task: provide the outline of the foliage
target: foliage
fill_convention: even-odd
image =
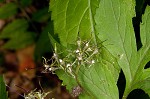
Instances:
[[[121,99],[126,99],[130,92],[135,89],[142,89],[150,96],[149,84],[150,80],[150,73],[149,69],[144,69],[145,65],[150,61],[150,29],[149,31],[150,23],[149,15],[150,11],[150,7],[148,5],[146,8],[145,14],[143,15],[140,33],[142,43],[142,47],[137,52],[136,40],[134,30],[132,23],[132,18],[135,17],[135,2],[132,0],[88,0],[51,0],[50,5],[50,11],[52,11],[52,19],[54,22],[54,33],[57,34],[60,40],[60,43],[53,40],[52,36],[49,38],[52,39],[53,47],[57,42],[57,49],[61,50],[63,46],[66,50],[70,50],[72,47],[69,45],[71,44],[75,45],[76,40],[77,42],[78,34],[81,39],[89,41],[90,36],[96,47],[97,46],[102,48],[99,49],[100,55],[95,59],[99,60],[94,65],[86,69],[81,65],[78,75],[77,73],[78,80],[71,77],[61,70],[56,71],[59,78],[63,80],[63,85],[66,85],[67,89],[71,92],[71,89],[78,85],[82,85],[84,92],[78,97],[88,99],[86,98],[107,99],[119,99],[119,94],[118,89],[116,84],[118,80],[120,70],[122,69],[125,76],[126,81],[126,85],[124,93]],[[100,43],[102,41],[106,42]]]
[[[4,2],[6,0],[0,0],[0,2]]]
[[[17,8],[18,8],[16,4],[14,3],[9,3],[1,7],[0,12],[0,19],[6,19],[16,14],[17,12]]]
[[[6,43],[3,47],[3,48],[12,49],[16,49],[23,48],[30,44],[34,42],[35,36],[35,34],[31,32],[27,31],[26,31],[28,27],[28,24],[26,20],[22,19],[16,19],[16,20],[6,26],[1,33],[0,38],[3,39],[10,39],[9,42]]]
[[[50,53],[51,49],[50,51],[51,48],[49,44],[48,32],[52,32],[53,30],[53,26],[51,21],[50,20],[50,13],[48,13],[48,4],[42,7],[43,8],[39,8],[33,3],[37,3],[37,1],[33,0],[12,0],[8,2],[7,0],[0,0],[0,20],[5,23],[4,24],[2,28],[1,26],[0,33],[0,41],[2,41],[2,43],[0,46],[0,65],[2,65],[2,63],[4,60],[1,54],[3,54],[4,50],[7,54],[7,51],[13,51],[14,53],[25,49],[26,48],[31,45],[35,45],[35,50],[34,52],[35,56],[35,60],[37,61],[41,60],[41,57],[46,53]],[[34,91],[30,93],[30,95],[35,94],[41,95],[45,95],[47,93],[39,92],[34,90]],[[18,69],[23,68],[24,71],[24,67],[22,65],[17,67]],[[18,59],[18,63],[22,63],[20,62],[20,57],[17,57]],[[2,98],[0,94],[0,99],[9,99],[7,98]],[[23,63],[26,67],[27,63]],[[1,91],[0,89],[0,93],[5,91],[6,90]],[[19,56],[18,53],[16,54]],[[30,63],[29,61],[26,62]]]
[[[3,80],[3,76],[1,74],[0,77],[0,99],[8,99],[7,93],[6,90],[5,84]]]
[[[48,32],[54,32],[52,31],[53,29],[52,23],[53,22],[49,21],[50,17],[50,15],[48,12],[48,5],[39,10],[37,7],[37,10],[32,12],[28,12],[28,11],[32,11],[32,6],[33,0],[16,0],[9,3],[6,3],[2,1],[0,9],[0,19],[5,19],[7,23],[4,26],[0,32],[0,39],[6,41],[6,42],[1,48],[12,50],[16,50],[24,48],[32,44],[34,44],[36,45],[35,52],[35,59],[37,60],[41,59],[41,57],[44,53],[49,52],[50,52],[50,45],[46,46],[42,46],[49,43],[48,34]],[[38,24],[42,26],[42,28],[39,28]]]
[[[35,56],[36,60],[41,60],[41,58],[46,52],[49,53],[47,52],[52,52],[52,49],[50,44],[48,43],[50,42],[48,36],[48,32],[54,33],[53,32],[53,26],[52,21],[47,21],[49,22],[46,27],[45,26],[42,32],[39,37],[39,38],[36,43],[36,47],[35,50],[36,48],[35,52]]]
[[[137,89],[143,89],[150,97],[150,69],[144,67],[150,60],[150,15],[150,8],[148,5],[142,18],[142,22],[140,25],[140,37],[138,38],[141,43],[140,49],[137,40],[136,33],[133,27],[132,18],[136,16],[137,20],[140,22],[141,14],[145,11],[141,11],[145,8],[143,6],[147,0],[136,1],[136,7],[134,0],[51,0],[50,2],[51,19],[54,21],[49,21],[50,17],[50,14],[47,13],[47,7],[41,9],[32,14],[31,13],[31,17],[26,13],[25,8],[31,5],[33,1],[31,0],[20,0],[20,2],[14,2],[8,3],[0,8],[0,19],[9,19],[12,21],[6,25],[0,33],[0,39],[8,41],[1,47],[6,49],[17,50],[25,47],[32,44],[36,44],[35,53],[36,58],[40,59],[43,54],[50,51],[49,41],[50,40],[53,46],[54,50],[54,54],[51,60],[52,64],[51,65],[47,64],[47,60],[44,58],[45,62],[44,65],[45,71],[49,71],[58,75],[61,80],[63,80],[62,85],[66,86],[66,87],[74,98],[78,96],[82,99],[119,99],[119,91],[117,85],[118,80],[120,71],[122,70],[126,80],[126,84],[123,96],[120,98],[126,99],[132,90]],[[2,94],[0,98],[7,99],[7,95],[5,85],[2,79],[4,77],[0,76],[0,90],[0,94]],[[46,25],[43,29],[39,30],[34,26],[34,22],[41,24],[46,23]],[[47,94],[40,93],[34,90],[29,93],[30,96],[37,95],[43,95],[44,98]],[[23,13],[25,13],[24,17],[18,17],[18,9]],[[99,53],[93,54],[95,50]],[[49,32],[49,40],[48,38],[47,33]],[[15,18],[15,20],[11,20],[11,18]],[[29,28],[31,25],[32,29]],[[4,2],[2,0],[0,2]]]

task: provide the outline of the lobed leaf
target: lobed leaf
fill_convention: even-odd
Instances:
[[[98,33],[98,37],[102,40],[108,39],[107,40],[104,44],[113,44],[110,46],[105,46],[108,51],[117,59],[119,65],[122,69],[125,75],[126,81],[126,86],[125,91],[122,99],[126,99],[128,95],[131,91],[135,89],[140,88],[144,90],[148,93],[150,92],[148,90],[149,88],[148,84],[149,80],[149,69],[144,70],[144,66],[149,62],[150,58],[150,51],[149,46],[150,42],[149,29],[149,18],[148,20],[149,13],[148,15],[149,7],[145,14],[143,20],[144,24],[141,28],[141,38],[143,46],[142,47],[139,51],[137,51],[136,46],[136,41],[132,24],[132,19],[134,15],[134,2],[131,0],[130,1],[124,0],[125,1],[117,0],[110,0],[104,1],[106,0],[101,0],[100,6],[97,10],[97,15],[95,16],[96,22],[96,29]]]
[[[150,28],[149,30],[150,24],[150,6],[148,6],[147,5],[146,10],[142,18],[141,29],[140,33],[141,37],[141,40],[143,45],[141,49],[139,50],[137,54],[138,54],[138,62],[137,64],[139,68],[137,71],[137,73],[135,77],[135,79],[133,83],[134,83],[134,86],[132,87],[142,89],[150,96],[150,90],[149,92],[150,88],[149,84],[150,80],[150,68],[144,69],[145,65],[148,64],[149,60],[150,62]]]
[[[100,61],[89,69],[85,70],[87,69],[81,67],[78,76],[79,83],[82,85],[86,93],[85,93],[79,97],[86,95],[90,95],[88,96],[93,98],[110,99],[118,99],[119,97],[118,90],[116,85],[118,78],[120,67],[122,69],[126,79],[126,86],[124,94],[122,99],[126,99],[128,95],[131,91],[135,89],[140,88],[147,92],[149,95],[149,81],[150,69],[144,69],[144,67],[150,60],[150,32],[149,28],[150,22],[149,16],[150,18],[150,9],[148,6],[143,18],[143,22],[141,25],[141,39],[143,46],[138,52],[137,49],[136,40],[132,23],[132,19],[135,15],[135,2],[132,0],[102,0],[98,1],[94,0],[79,0],[75,1],[65,0],[52,0],[50,4],[50,9],[52,12],[52,18],[54,22],[54,31],[59,37],[61,45],[65,46],[75,41],[77,37],[78,31],[80,37],[85,39],[89,37],[91,32],[94,33],[96,44],[99,45],[99,41],[106,41],[101,44],[105,47],[100,49],[100,55],[96,58]],[[75,87],[75,82],[69,83],[69,78],[64,78],[68,76],[60,76],[64,74],[62,72],[59,76],[68,87],[69,91],[74,85]]]
[[[131,81],[132,77],[132,73],[136,69],[135,66],[134,66],[129,67],[131,66],[129,65],[135,65],[130,63],[132,59],[134,57],[136,57],[136,46],[134,32],[132,25],[132,18],[134,14],[134,2],[131,0],[130,1],[124,0],[125,1],[119,0],[110,0],[104,1],[106,0],[101,0],[101,2],[98,9],[97,8],[97,13],[95,17],[96,23],[96,29],[99,34],[98,35],[101,41],[106,40],[108,41],[104,42],[104,45],[111,44],[113,44],[109,46],[105,46],[112,55],[118,59],[117,61],[125,74],[126,80],[127,80],[127,84]],[[131,62],[136,62],[136,60],[134,60]],[[133,70],[132,71],[132,67],[135,69]]]
[[[94,16],[96,12],[96,9],[100,3],[99,1],[93,0],[78,0],[74,1],[70,0],[60,0],[54,1],[52,0],[50,4],[50,9],[52,12],[52,18],[54,22],[54,32],[58,34],[60,41],[61,45],[66,46],[64,45],[72,44],[72,42],[75,42],[77,37],[79,31],[79,33],[80,37],[84,39],[91,37],[91,33],[95,35],[99,32],[95,32],[95,27]],[[100,49],[102,56],[97,57],[100,61],[100,62],[88,69],[83,67],[81,67],[79,72],[78,77],[79,82],[84,89],[84,91],[82,95],[80,95],[80,98],[93,98],[100,99],[98,98],[107,99],[115,99],[119,98],[118,96],[118,92],[117,87],[116,85],[119,74],[120,69],[116,60],[106,49]],[[68,86],[66,86],[69,91],[78,84],[76,80],[69,77],[63,72],[58,71],[57,74],[59,78],[63,80],[63,84]],[[99,42],[94,36],[94,42],[95,40],[98,45]],[[101,41],[105,41],[106,39],[105,40],[101,40]],[[69,45],[68,48],[66,49],[69,49]]]

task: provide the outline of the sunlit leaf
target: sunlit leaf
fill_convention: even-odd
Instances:
[[[138,70],[136,72],[137,74],[135,76],[133,84],[134,83],[135,83],[133,87],[133,88],[137,88],[142,89],[150,96],[150,85],[149,87],[150,79],[150,68],[144,69],[145,65],[148,64],[149,60],[150,62],[150,27],[149,29],[150,25],[150,6],[148,6],[147,5],[146,10],[142,18],[141,29],[140,33],[141,37],[142,45],[143,45],[141,49],[138,52]]]
[[[101,0],[100,8],[97,10],[98,12],[95,18],[96,20],[96,30],[98,31],[100,40],[107,40],[107,41],[103,43],[106,44],[106,46],[105,46],[112,55],[117,58],[117,60],[124,73],[126,80],[126,86],[125,91],[122,99],[126,99],[128,95],[132,90],[141,88],[142,89],[147,93],[149,94],[149,85],[148,87],[149,79],[149,69],[144,70],[145,65],[150,61],[150,45],[149,41],[150,37],[149,28],[149,18],[148,20],[149,12],[149,6],[147,9],[143,18],[143,24],[141,28],[141,38],[143,46],[142,47],[138,52],[136,46],[136,41],[134,32],[132,24],[132,19],[134,16],[134,2],[131,0],[130,2],[128,1],[115,0],[115,1],[110,0],[110,1]],[[112,44],[111,46],[107,46],[107,43],[108,44]]]
[[[86,1],[80,0],[73,1],[69,0],[56,0],[58,1],[52,0],[50,5],[50,9],[52,12],[52,18],[54,22],[54,32],[59,35],[60,43],[64,46],[73,43],[75,44],[79,31],[79,36],[84,39],[90,38],[92,33],[94,40],[95,42],[96,40],[96,44],[99,44],[99,40],[98,38],[97,40],[95,35],[99,32],[96,33],[95,28],[95,24],[94,17],[96,13],[96,8],[100,8],[99,4],[101,4],[101,0],[100,2],[95,0],[84,0]],[[119,98],[118,94],[118,90],[116,85],[120,69],[116,60],[107,49],[104,48],[100,49],[101,54],[99,55],[102,55],[96,58],[100,61],[90,68],[86,69],[83,67],[81,67],[79,72],[78,74],[78,78],[79,82],[84,89],[84,90],[83,94],[79,97],[83,98],[87,97],[97,99],[117,99]],[[59,78],[63,80],[63,84],[65,84],[68,90],[71,91],[71,89],[77,85],[77,84],[76,80],[67,76],[67,74],[58,71],[57,75],[58,73]],[[69,49],[69,45],[66,49],[66,50]],[[101,40],[101,41],[105,41],[106,39],[105,40]],[[61,50],[59,48],[59,47],[57,49]]]
[[[94,24],[95,24],[93,19],[95,14],[96,10],[95,10],[99,3],[99,0],[51,0],[50,5],[50,11],[52,11],[52,20],[54,20],[54,29],[55,33],[57,33],[60,39],[61,44],[66,46],[68,43],[70,44],[75,42],[77,38],[79,32],[81,38],[90,38],[93,33],[95,32],[94,28]]]
[[[52,12],[52,19],[54,22],[54,31],[56,35],[57,33],[59,38],[61,46],[66,46],[75,42],[77,38],[79,31],[79,36],[84,39],[90,37],[91,32],[96,35],[93,38],[95,42],[99,47],[99,41],[106,41],[102,43],[103,47],[100,50],[100,55],[96,58],[100,61],[90,68],[86,69],[81,67],[78,76],[78,80],[81,85],[86,92],[79,97],[83,97],[85,95],[89,95],[90,98],[99,99],[118,99],[119,95],[118,90],[116,85],[118,78],[120,67],[122,69],[125,76],[126,82],[126,86],[124,94],[122,98],[126,99],[128,95],[132,90],[140,88],[150,95],[149,86],[150,78],[150,69],[144,69],[145,65],[150,61],[150,21],[149,16],[150,10],[148,6],[142,20],[141,29],[141,40],[143,45],[141,49],[137,51],[137,48],[135,35],[132,22],[132,18],[135,17],[135,1],[131,0],[102,0],[98,1],[94,0],[78,0],[74,1],[68,0],[52,0],[50,4],[50,9]],[[66,84],[69,91],[77,84],[74,82],[69,83],[70,78],[64,73],[57,71],[58,76],[63,80],[63,84]],[[65,49],[69,49],[69,45],[68,47]]]

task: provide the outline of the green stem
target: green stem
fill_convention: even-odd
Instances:
[[[129,95],[124,94],[122,98],[123,99],[127,99],[127,96]]]
[[[80,67],[80,66],[79,64],[76,68],[75,75],[77,75],[79,71]]]
[[[130,88],[125,88],[125,89],[122,99],[127,99],[128,96],[131,91]]]

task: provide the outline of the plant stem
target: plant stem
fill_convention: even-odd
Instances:
[[[76,68],[75,75],[77,75],[80,68],[80,66],[79,64]]]
[[[123,99],[127,99],[128,96],[130,92],[131,92],[129,88],[127,89],[126,87],[122,98]]]

